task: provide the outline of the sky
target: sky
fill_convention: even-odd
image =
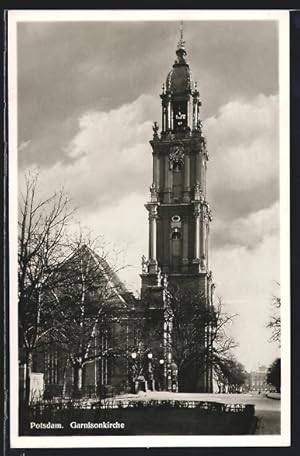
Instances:
[[[160,99],[161,87],[176,57],[175,51],[179,36],[179,21],[161,22],[22,22],[18,24],[18,152],[19,186],[21,190],[27,169],[40,169],[40,194],[50,194],[62,185],[77,209],[74,220],[99,235],[122,252],[120,262],[128,266],[120,271],[120,277],[133,292],[140,290],[141,256],[148,253],[148,219],[144,205],[148,200],[152,174],[152,156],[149,141],[152,137],[152,122],[161,118]],[[267,342],[271,334],[266,325],[271,314],[272,295],[279,295],[279,177],[278,110],[278,47],[277,24],[273,21],[229,21],[184,21],[184,34],[193,80],[197,81],[203,106],[201,112],[209,153],[207,195],[213,214],[210,243],[210,265],[216,286],[216,295],[222,298],[226,312],[237,315],[228,329],[239,345],[234,354],[250,370],[264,364],[268,366],[279,354],[277,344]]]

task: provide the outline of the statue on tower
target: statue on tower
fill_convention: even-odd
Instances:
[[[168,279],[167,274],[164,274],[163,277],[163,286],[166,290],[168,287]]]
[[[158,134],[159,126],[157,122],[158,121],[154,121],[152,128],[153,130],[154,135],[153,133],[154,138],[158,138]]]
[[[157,286],[161,286],[162,278],[162,272],[160,267],[158,267],[157,274]]]
[[[198,129],[201,133],[202,131],[203,125],[201,120],[199,119],[197,122],[197,131]]]
[[[157,202],[158,200],[158,190],[156,185],[155,182],[153,182],[150,188],[151,198],[151,202]]]
[[[204,198],[202,190],[200,186],[200,183],[197,181],[194,188],[194,199],[197,201],[204,202]]]
[[[148,271],[148,261],[146,259],[145,255],[142,255],[142,271],[143,273],[147,273]]]

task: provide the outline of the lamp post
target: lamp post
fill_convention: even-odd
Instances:
[[[164,367],[165,363],[163,358],[161,358],[160,360],[159,358],[159,363],[160,367],[159,372],[159,389],[160,391],[165,390],[166,384],[165,371]]]
[[[136,352],[132,352],[131,355],[131,364],[130,375],[131,387],[131,391],[132,393],[136,393],[137,392],[136,390],[137,372],[137,366],[136,364],[137,354]]]
[[[147,355],[148,361],[148,385],[149,389],[153,391],[154,389],[153,380],[153,376],[152,361],[153,355],[150,351]]]
[[[167,355],[167,361],[165,369],[166,373],[166,390],[170,392],[172,391],[172,374],[171,367],[172,357],[171,352],[168,352]]]

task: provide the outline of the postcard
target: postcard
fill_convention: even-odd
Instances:
[[[10,330],[10,443],[12,448],[286,446],[290,445],[290,368],[289,171],[289,12],[277,10],[222,11],[196,10],[12,10],[8,12],[9,216]]]

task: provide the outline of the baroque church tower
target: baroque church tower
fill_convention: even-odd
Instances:
[[[167,274],[169,283],[175,282],[179,285],[189,285],[205,291],[206,297],[210,296],[211,274],[209,267],[209,227],[211,219],[211,211],[206,198],[206,176],[208,156],[200,118],[200,108],[201,104],[197,83],[193,84],[191,71],[186,59],[185,43],[181,31],[181,35],[176,52],[177,57],[172,69],[168,74],[160,96],[162,105],[162,122],[160,135],[159,127],[155,121],[153,128],[154,134],[151,141],[153,160],[153,181],[150,189],[151,197],[146,206],[149,216],[149,258],[144,263],[142,277],[142,294],[157,282],[157,273]]]
[[[180,38],[176,52],[177,57],[171,70],[168,74],[160,96],[162,113],[160,131],[156,121],[153,126],[153,137],[151,141],[153,161],[153,179],[150,189],[150,201],[145,205],[149,218],[149,250],[148,259],[143,257],[141,280],[142,284],[141,295],[157,308],[158,296],[164,296],[162,283],[195,290],[195,295],[203,296],[206,307],[212,305],[213,293],[212,275],[209,269],[209,230],[211,219],[211,211],[206,198],[206,179],[208,155],[200,117],[201,104],[197,83],[193,83],[181,27]],[[205,379],[201,380],[199,390],[212,391],[212,373],[206,372]]]

